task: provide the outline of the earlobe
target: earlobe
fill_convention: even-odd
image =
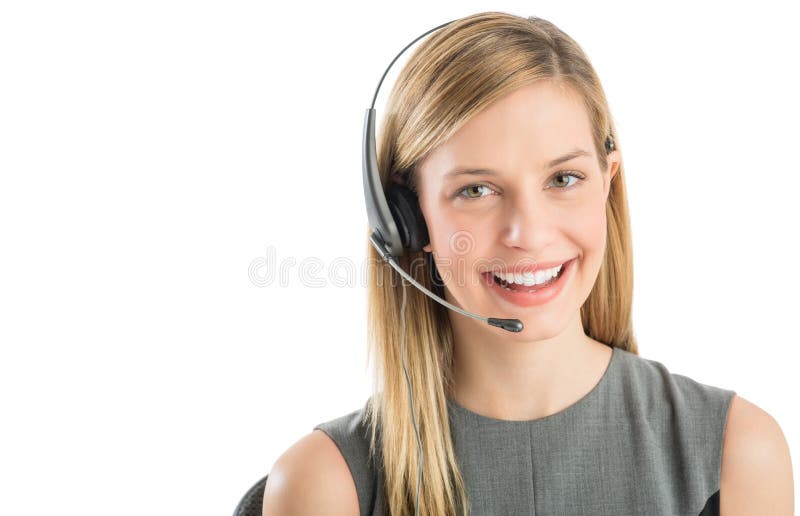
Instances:
[[[422,247],[422,250],[426,252],[432,252],[432,249],[430,243]]]

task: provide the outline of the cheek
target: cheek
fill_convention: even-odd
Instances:
[[[571,219],[572,233],[585,253],[590,254],[598,253],[602,254],[604,244],[606,237],[606,217],[605,208],[602,203],[587,203],[577,210]]]
[[[441,257],[454,256],[466,256],[475,251],[478,244],[476,235],[485,234],[486,229],[483,222],[476,221],[474,216],[455,210],[450,210],[443,206],[435,206],[431,209],[424,205],[422,208],[428,228],[429,235],[432,246],[436,250],[436,254]]]
[[[579,247],[580,259],[577,275],[578,295],[583,301],[589,294],[595,283],[604,258],[607,232],[605,206],[601,199],[593,202],[588,202],[576,212],[571,221],[570,238]]]
[[[581,248],[580,252],[587,258],[598,253],[602,255],[607,232],[606,219],[606,205],[601,182],[592,182],[571,202],[564,205],[563,211],[559,217],[561,226],[567,233],[569,238]]]
[[[486,238],[480,236],[490,234],[485,221],[477,221],[474,216],[469,216],[453,210],[446,210],[440,206],[427,212],[426,217],[431,245],[435,251],[436,266],[443,280],[452,288],[473,284],[479,284],[480,278],[474,271],[473,265],[481,256],[487,254],[487,250],[482,247],[486,245]]]

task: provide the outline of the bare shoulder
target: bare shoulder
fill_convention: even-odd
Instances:
[[[741,397],[734,395],[729,409],[723,444],[720,485],[720,516],[738,516],[762,514],[779,515],[792,515],[794,510],[792,468],[788,444],[780,427],[775,419],[763,409]]]
[[[321,430],[314,430],[287,449],[276,461],[268,477],[265,489],[262,516],[359,516],[359,505],[355,483],[345,460],[334,441]]]

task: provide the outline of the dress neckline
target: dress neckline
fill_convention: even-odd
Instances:
[[[480,414],[463,407],[448,396],[446,399],[449,407],[454,411],[471,420],[481,423],[501,424],[515,426],[538,424],[555,420],[566,416],[578,410],[589,403],[598,396],[600,391],[608,382],[611,375],[616,368],[615,365],[618,360],[619,351],[618,347],[610,346],[612,350],[610,359],[603,374],[600,379],[590,391],[572,404],[558,412],[549,415],[534,419],[526,420],[514,420],[500,419]]]

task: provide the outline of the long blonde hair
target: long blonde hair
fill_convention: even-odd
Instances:
[[[536,17],[525,18],[501,12],[485,12],[458,19],[421,42],[401,71],[389,97],[378,140],[378,162],[384,187],[391,177],[399,177],[415,188],[417,164],[433,149],[444,142],[474,115],[509,92],[546,78],[570,86],[581,95],[588,114],[601,170],[607,167],[605,140],[611,134],[618,149],[619,141],[600,81],[583,50],[576,42],[550,22]],[[416,435],[401,356],[401,305],[404,288],[399,277],[368,242],[368,361],[375,372],[373,394],[367,404],[365,419],[371,429],[370,451],[385,476],[386,515],[414,514],[418,463]],[[412,387],[416,419],[424,457],[419,502],[419,514],[453,516],[470,512],[465,483],[458,467],[451,438],[446,399],[453,386],[452,366],[453,337],[446,309],[407,284],[405,312],[405,360]],[[622,163],[612,181],[606,207],[608,235],[605,256],[592,291],[580,310],[585,334],[601,342],[638,354],[631,321],[633,281],[631,237]],[[399,261],[401,266],[428,289],[436,290],[431,265],[422,252],[406,252]]]

